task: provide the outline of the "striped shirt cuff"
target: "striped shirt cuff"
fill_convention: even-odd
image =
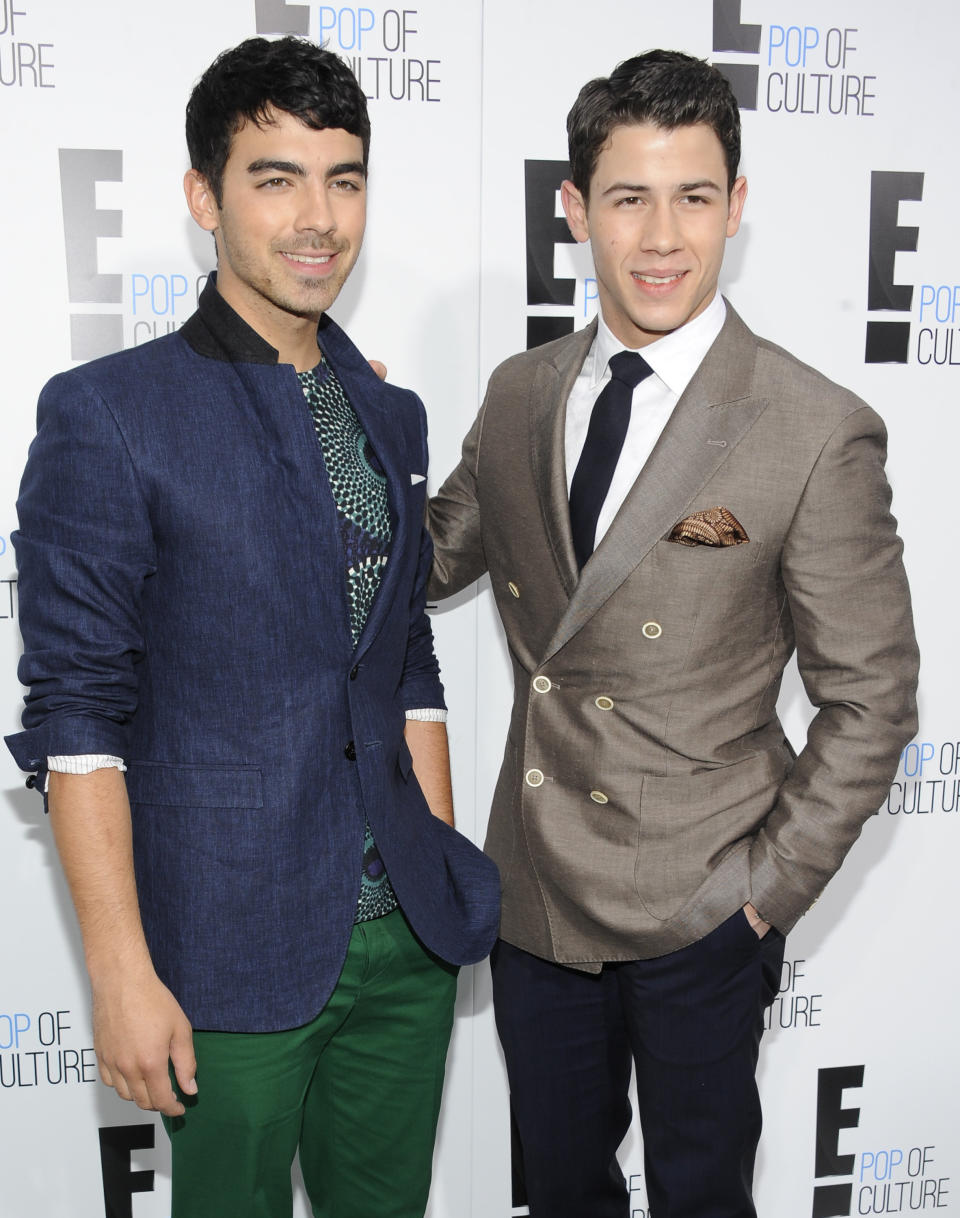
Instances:
[[[83,775],[105,768],[116,768],[124,773],[127,768],[122,759],[109,755],[89,755],[51,756],[47,757],[47,769],[52,772],[56,772]]]
[[[44,795],[49,791],[49,772],[65,773],[79,775],[85,775],[104,768],[115,768],[124,773],[127,768],[122,759],[111,755],[83,754],[85,755],[56,755],[47,757],[47,768],[48,772],[44,787]]]
[[[407,709],[405,718],[413,720],[446,723],[447,721],[447,710],[442,708],[421,708],[417,709]]]

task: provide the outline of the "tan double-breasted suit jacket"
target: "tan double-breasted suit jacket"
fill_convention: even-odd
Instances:
[[[729,306],[725,325],[682,397],[613,523],[579,574],[570,533],[564,454],[564,405],[594,337],[595,326],[509,359],[496,370],[458,466],[430,505],[435,561],[430,596],[449,596],[488,570],[512,659],[516,695],[485,846],[503,876],[502,937],[537,956],[583,967],[663,954],[702,937],[747,900],[785,933],[814,901],[884,797],[903,747],[915,732],[916,649],[906,580],[884,471],[885,433],[881,419],[859,399],[750,331]],[[805,689],[816,710],[804,750],[795,758],[775,710],[782,672],[795,648]],[[668,539],[675,524],[693,512],[720,506],[737,518],[750,540],[731,546],[683,545]]]

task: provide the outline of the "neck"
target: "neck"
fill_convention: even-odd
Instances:
[[[306,371],[314,367],[319,361],[317,337],[317,329],[321,315],[303,316],[287,312],[269,302],[237,288],[230,278],[218,271],[216,288],[223,298],[244,321],[278,352],[278,363],[292,363],[298,372]]]
[[[276,310],[271,310],[265,317],[260,310],[245,313],[228,299],[228,301],[256,332],[278,351],[278,362],[293,364],[297,372],[307,371],[318,363],[317,329],[320,317],[302,317],[284,313],[278,316]]]
[[[290,334],[286,335],[268,334],[263,335],[278,351],[278,362],[293,364],[297,373],[311,370],[319,361],[319,350],[317,340],[318,320],[308,320],[302,333],[295,335]]]

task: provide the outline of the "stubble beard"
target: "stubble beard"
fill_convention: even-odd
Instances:
[[[283,263],[278,265],[284,269],[275,277],[267,273],[261,292],[274,306],[292,315],[305,319],[316,319],[334,303],[352,268],[352,261],[345,271],[339,265],[330,277],[319,279],[306,274],[299,276],[295,269]],[[309,255],[323,250],[340,258],[349,255],[349,244],[341,240],[328,239],[318,243],[279,244],[271,250],[271,257],[276,257],[284,253],[293,253]],[[291,275],[299,289],[294,293],[284,281]]]
[[[349,242],[322,234],[317,239],[276,242],[269,246],[266,265],[261,265],[244,241],[236,243],[229,234],[229,224],[221,214],[220,240],[223,248],[218,247],[219,263],[227,262],[233,275],[249,291],[274,308],[301,320],[317,320],[335,301],[353,266],[353,260],[345,271],[338,266],[331,278],[317,279],[306,275],[299,277],[293,269],[280,262],[278,256],[284,253],[312,254],[322,251],[344,257],[350,254]],[[285,280],[288,273],[292,275],[300,290],[296,294]]]

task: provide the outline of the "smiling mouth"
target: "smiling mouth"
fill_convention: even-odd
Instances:
[[[334,254],[312,255],[283,251],[283,256],[289,260],[306,265],[313,266],[324,265],[330,262]]]
[[[665,276],[659,276],[636,272],[632,272],[632,277],[636,280],[640,282],[656,286],[665,285],[679,281],[687,272],[681,272]]]

